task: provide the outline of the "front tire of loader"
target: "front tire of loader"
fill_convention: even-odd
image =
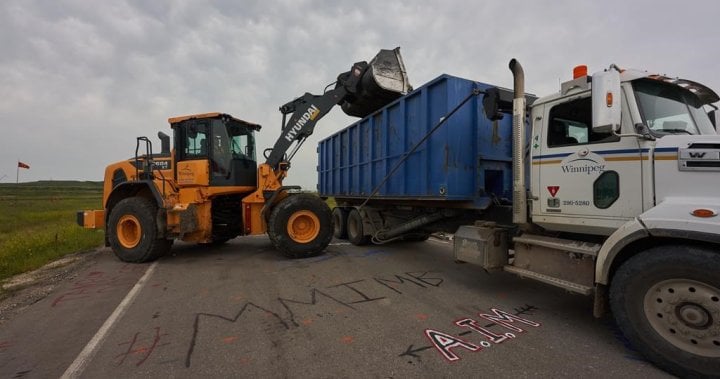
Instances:
[[[332,214],[326,203],[316,196],[304,194],[289,195],[273,208],[268,224],[268,234],[275,247],[284,255],[290,258],[301,258],[310,257],[321,254],[329,244],[332,238],[333,230]]]
[[[720,256],[712,250],[700,247],[678,245],[653,247],[633,257],[619,267],[612,280],[610,290],[610,303],[617,323],[623,333],[638,350],[656,365],[680,377],[718,377],[720,373],[720,278],[717,274],[720,270]]]
[[[112,250],[121,261],[133,263],[141,263],[155,260],[169,251],[172,241],[159,237],[156,220],[157,207],[153,202],[145,198],[137,197],[122,199],[112,210],[109,217],[107,229],[108,237]]]

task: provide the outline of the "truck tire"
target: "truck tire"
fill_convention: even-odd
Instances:
[[[332,238],[333,229],[331,212],[326,203],[316,196],[304,194],[298,194],[287,197],[274,207],[271,213],[268,225],[268,234],[275,247],[283,254],[290,258],[301,258],[314,256],[322,253],[329,244]]]
[[[347,239],[347,223],[348,211],[340,207],[336,207],[332,210],[333,226],[333,237],[340,239]]]
[[[720,255],[705,248],[689,246],[674,245],[653,247],[633,257],[619,267],[612,280],[610,290],[610,304],[618,326],[636,349],[658,366],[680,377],[717,377],[720,373],[720,275]]]
[[[155,260],[169,251],[172,241],[159,237],[156,220],[157,207],[151,200],[140,197],[131,197],[121,200],[112,210],[109,217],[107,230],[109,242],[114,253],[121,261],[133,263],[141,263]]]
[[[362,215],[360,213],[357,209],[353,208],[349,212],[347,219],[347,233],[348,239],[353,245],[360,246],[367,245],[370,240],[369,236],[365,235],[364,231]]]

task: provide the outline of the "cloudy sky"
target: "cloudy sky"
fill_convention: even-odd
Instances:
[[[0,182],[14,182],[18,158],[32,167],[21,172],[21,181],[56,179],[101,180],[106,164],[133,156],[136,136],[145,135],[154,139],[159,130],[170,134],[167,117],[218,110],[264,126],[258,137],[259,150],[270,147],[279,136],[281,117],[277,107],[306,92],[318,93],[354,62],[371,59],[379,49],[400,46],[411,82],[416,88],[442,72],[511,88],[512,79],[506,63],[514,56],[525,68],[528,90],[541,96],[557,90],[561,81],[569,80],[574,65],[587,64],[593,73],[612,63],[696,80],[720,91],[720,76],[717,72],[720,24],[720,2],[714,1],[459,1],[392,1],[388,0],[340,1],[287,0],[279,1],[179,1],[3,0],[0,4],[0,178]],[[287,182],[315,189],[316,142],[354,121],[338,108],[318,123],[315,133],[296,157]]]

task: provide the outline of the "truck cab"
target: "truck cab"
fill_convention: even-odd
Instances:
[[[559,93],[539,99],[532,106],[530,121],[532,125],[530,170],[532,201],[531,215],[533,222],[549,230],[608,236],[623,225],[671,198],[680,196],[692,198],[713,197],[713,187],[720,184],[713,172],[720,170],[720,140],[705,107],[719,99],[709,88],[693,82],[628,70],[619,73],[620,120],[615,129],[599,130],[593,127],[593,102],[605,102],[604,98],[592,99],[591,76],[582,76],[562,85]]]
[[[599,317],[609,305],[621,330],[634,346],[658,366],[681,376],[716,375],[720,366],[720,258],[717,251],[720,246],[720,197],[717,192],[720,181],[720,138],[715,129],[713,104],[720,99],[715,92],[696,82],[630,70],[621,70],[613,65],[608,70],[589,76],[582,74],[563,84],[558,93],[538,99],[530,108],[530,159],[524,166],[529,169],[528,202],[528,221],[520,234],[512,238],[513,260],[503,270],[594,297],[594,314]],[[524,116],[515,112],[516,120]]]

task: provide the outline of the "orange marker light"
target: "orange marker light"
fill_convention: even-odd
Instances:
[[[586,65],[579,65],[573,68],[573,79],[576,79],[585,76],[587,76],[588,69]]]
[[[696,209],[691,212],[692,215],[696,217],[707,218],[716,216],[717,214],[718,213],[713,210],[709,209]]]
[[[606,97],[606,103],[607,107],[612,107],[613,103],[613,96],[612,92],[607,92]]]

